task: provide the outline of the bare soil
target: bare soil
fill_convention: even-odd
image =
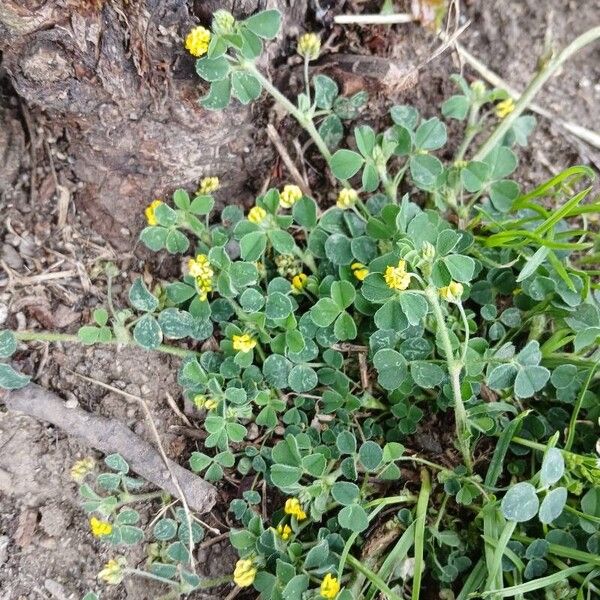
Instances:
[[[113,261],[122,273],[116,281],[115,302],[123,302],[122,294],[130,281],[140,273],[151,285],[178,272],[178,259],[151,256],[135,242],[143,218],[112,236],[130,240],[128,252],[115,252],[111,239],[95,234],[100,229],[77,206],[81,186],[71,169],[74,159],[60,122],[49,120],[44,114],[30,109],[15,95],[4,77],[0,90],[0,208],[0,327],[74,330],[89,321],[92,309],[106,302],[103,264]],[[92,538],[68,471],[74,461],[95,452],[49,426],[26,417],[0,412],[0,600],[55,598],[60,600],[80,598],[87,590],[101,591],[101,598],[149,599],[158,597],[162,591],[142,580],[132,580],[112,590],[98,584],[95,576],[112,552]],[[131,349],[111,350],[67,345],[33,344],[17,353],[16,364],[34,377],[38,383],[86,409],[122,420],[150,441],[143,416],[135,404],[75,376],[76,371],[134,394],[141,394],[148,400],[169,456],[183,465],[198,442],[173,429],[183,424],[166,401],[167,392],[182,407],[175,375],[178,359]],[[523,89],[549,43],[561,48],[587,28],[600,22],[599,0],[523,0],[508,2],[479,0],[464,5],[461,19],[473,21],[460,40],[471,52],[514,87]],[[548,85],[536,101],[562,118],[594,130],[600,122],[600,53],[597,45],[580,53]],[[394,59],[408,68],[425,63],[439,43],[430,32],[414,24],[393,27],[331,28],[323,36],[336,51],[369,53]],[[518,178],[524,186],[535,185],[571,164],[584,163],[600,168],[600,152],[566,132],[556,123],[540,118],[529,148],[522,153]],[[454,54],[447,50],[442,56],[424,65],[403,89],[374,89],[369,109],[376,120],[383,120],[391,103],[415,104],[426,116],[436,115],[442,99],[454,92],[447,75],[459,68]],[[230,573],[235,557],[228,545],[221,543],[200,551],[199,562],[207,575]],[[287,177],[278,160],[257,172],[250,188],[261,189],[267,180],[276,184]],[[229,485],[222,490],[223,501],[208,522],[224,532],[226,498],[237,492]],[[330,14],[360,12],[371,5],[363,3],[334,2]],[[438,447],[433,430],[424,429],[415,444]],[[255,119],[276,118],[265,103],[255,108]],[[283,56],[275,76],[287,78],[289,62]],[[225,598],[230,590],[226,588],[197,598]],[[143,509],[145,523],[153,518],[152,505]],[[144,561],[144,557],[134,551],[129,562]],[[324,202],[328,192],[316,190]],[[474,72],[465,66],[465,76],[472,77]],[[311,171],[311,178],[318,183],[321,179]],[[317,18],[311,27],[324,26]]]

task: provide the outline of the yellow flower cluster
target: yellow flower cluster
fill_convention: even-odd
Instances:
[[[515,107],[514,99],[508,98],[497,104],[495,110],[496,116],[502,119],[504,118],[514,111]]]
[[[297,51],[299,55],[308,59],[309,60],[314,60],[318,58],[321,47],[321,42],[319,36],[314,33],[306,33],[301,35],[298,40]]]
[[[306,286],[308,280],[308,276],[304,273],[299,273],[292,278],[292,283],[293,291],[297,293],[301,292]]]
[[[294,497],[287,499],[284,508],[284,512],[294,517],[299,521],[306,520],[307,516],[302,507],[298,499]]]
[[[283,190],[280,193],[280,205],[284,208],[291,208],[298,200],[302,198],[303,193],[299,186],[290,184],[284,186]]]
[[[343,188],[339,193],[336,204],[338,208],[345,210],[350,208],[354,206],[358,199],[358,192],[351,188]]]
[[[191,258],[188,261],[188,270],[190,275],[195,278],[197,290],[198,290],[200,300],[205,301],[209,292],[213,290],[212,280],[214,276],[214,271],[211,266],[207,256],[203,254],[198,254],[195,259]]]
[[[448,302],[457,302],[461,299],[464,289],[461,283],[452,281],[449,285],[441,288],[439,288],[438,292],[440,297]]]
[[[351,269],[353,274],[357,280],[362,281],[366,278],[369,273],[368,268],[364,264],[357,262],[351,264]]]
[[[392,289],[400,291],[402,290],[406,290],[410,284],[411,274],[406,272],[406,260],[399,260],[397,267],[388,266],[384,274],[385,283]]]
[[[249,352],[255,347],[257,343],[255,339],[251,336],[246,333],[241,335],[233,335],[232,342],[233,340],[233,349],[237,351],[245,352]]]
[[[150,205],[146,207],[145,211],[145,215],[147,222],[148,226],[154,226],[158,224],[157,217],[156,219],[155,211],[158,206],[162,205],[162,201],[156,198]]]
[[[199,395],[194,396],[193,401],[194,405],[199,409],[203,408],[208,411],[212,411],[218,406],[218,402],[215,400],[206,398],[206,396],[201,394],[197,394]]]
[[[71,468],[70,473],[72,479],[79,483],[83,481],[87,474],[88,474],[94,469],[95,465],[94,459],[90,457],[87,457],[75,462]]]
[[[258,225],[263,222],[267,215],[267,211],[263,208],[258,206],[253,206],[250,210],[248,214],[247,219],[251,222]]]
[[[220,182],[218,177],[205,177],[200,181],[200,185],[197,194],[200,195],[210,194],[218,190],[220,186]]]
[[[280,536],[282,540],[286,541],[291,537],[292,531],[291,527],[289,525],[285,524],[279,524],[277,527],[277,532],[279,536]]]
[[[236,564],[233,576],[233,579],[236,585],[240,587],[248,587],[254,582],[257,572],[257,570],[251,559],[239,559]]]
[[[125,557],[118,557],[118,558],[109,560],[104,566],[104,568],[98,573],[97,577],[108,584],[117,585],[122,582],[124,575],[124,569],[127,564]]]
[[[107,536],[111,534],[113,529],[112,524],[109,522],[100,520],[93,516],[89,521],[92,534],[96,537],[102,537]]]
[[[334,599],[340,591],[340,584],[337,578],[331,574],[327,573],[321,583],[320,588],[320,592],[321,596],[327,599]]]
[[[186,37],[185,42],[185,47],[188,52],[194,56],[200,57],[208,52],[209,45],[211,38],[211,32],[207,29],[201,26],[197,26],[190,31]]]

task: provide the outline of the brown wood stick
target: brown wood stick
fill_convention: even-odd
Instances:
[[[61,398],[39,386],[31,384],[24,388],[0,396],[8,409],[26,414],[48,422],[62,429],[68,434],[107,454],[116,452],[122,455],[136,474],[178,498],[182,498],[159,452],[150,444],[138,436],[122,423],[116,420],[92,414],[80,408],[67,408]],[[169,459],[169,468],[178,481],[190,508],[199,513],[210,512],[216,501],[216,489],[209,483]]]

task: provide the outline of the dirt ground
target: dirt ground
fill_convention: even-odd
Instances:
[[[71,332],[89,321],[91,310],[105,302],[104,263],[113,261],[121,272],[115,288],[116,298],[139,273],[151,284],[150,271],[159,280],[175,272],[179,263],[171,258],[153,258],[135,242],[142,219],[114,235],[130,237],[130,252],[114,252],[111,241],[99,237],[81,208],[77,182],[70,169],[69,145],[58,122],[28,108],[12,93],[9,83],[2,77],[0,91],[0,203],[0,327],[49,329]],[[112,552],[91,537],[68,470],[75,460],[95,453],[63,432],[27,417],[0,412],[0,600],[77,599],[90,589],[100,592],[103,599],[131,598],[137,600],[157,598],[162,591],[137,578],[111,590],[100,585],[95,576]],[[73,345],[32,344],[18,353],[15,363],[43,386],[88,410],[122,420],[138,434],[150,438],[140,410],[121,396],[77,378],[73,370],[134,394],[141,394],[148,400],[169,456],[184,465],[196,443],[174,429],[183,424],[167,403],[167,392],[179,403],[180,397],[175,375],[178,359],[127,349],[84,348]],[[462,21],[473,21],[459,41],[514,88],[523,89],[549,43],[560,48],[592,25],[600,24],[600,3],[596,0],[473,0],[462,7]],[[544,89],[536,101],[561,118],[595,130],[600,122],[600,46],[581,51]],[[529,148],[522,153],[519,179],[523,185],[536,184],[574,163],[586,163],[600,169],[600,151],[564,131],[558,124],[540,117]],[[391,58],[408,67],[425,62],[439,43],[431,33],[414,24],[393,27],[335,28],[325,33],[333,45],[344,44],[348,52],[357,51]],[[428,116],[436,115],[442,99],[454,92],[448,74],[457,70],[456,56],[449,52],[423,66],[413,85],[386,98],[382,92],[372,98],[371,111],[380,116],[391,103],[411,103]],[[230,572],[235,558],[225,543],[218,543],[200,551],[199,562],[210,576]],[[366,3],[335,2],[332,13],[362,11]],[[208,521],[222,532],[226,529],[221,505]],[[267,164],[252,186],[259,189],[275,168]],[[225,598],[231,589],[225,588],[196,598]],[[148,506],[141,515],[147,522],[154,515]],[[222,489],[223,503],[236,490]],[[133,554],[129,562],[143,561],[143,556]],[[474,72],[465,66],[465,74],[471,78]]]

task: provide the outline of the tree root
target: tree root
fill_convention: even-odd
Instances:
[[[122,455],[135,473],[177,498],[182,499],[177,484],[172,477],[176,478],[190,508],[199,513],[210,512],[216,501],[216,489],[210,484],[169,459],[169,469],[165,468],[165,463],[159,452],[150,444],[135,434],[123,424],[115,420],[95,415],[79,408],[68,409],[61,398],[39,386],[31,384],[24,388],[3,395],[3,400],[7,408],[48,422],[62,429],[71,436],[76,437],[103,453],[111,453],[116,452]]]

